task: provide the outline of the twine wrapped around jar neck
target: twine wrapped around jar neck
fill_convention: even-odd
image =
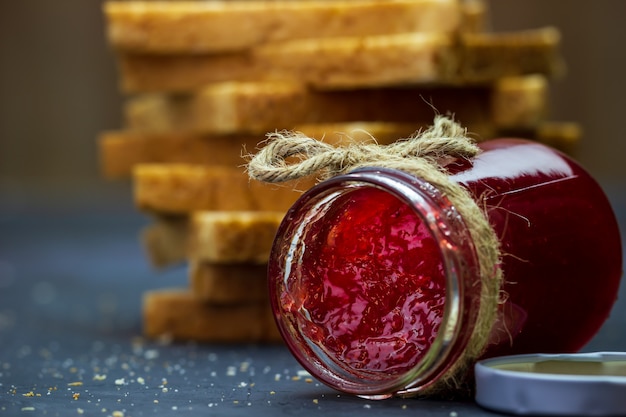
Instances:
[[[249,177],[264,182],[284,182],[316,174],[323,179],[364,167],[378,167],[398,169],[420,178],[434,185],[449,199],[463,219],[471,234],[478,258],[482,288],[478,317],[468,345],[459,358],[439,380],[417,394],[435,394],[457,390],[465,385],[468,371],[476,360],[483,352],[488,342],[490,332],[495,323],[501,286],[503,281],[500,263],[499,241],[486,216],[465,188],[449,178],[440,161],[450,158],[472,158],[480,153],[479,147],[467,137],[466,130],[449,118],[438,115],[429,129],[417,133],[411,137],[388,145],[368,144],[353,144],[343,147],[336,147],[295,132],[277,132],[268,134],[268,140],[265,146],[249,160],[247,167]]]

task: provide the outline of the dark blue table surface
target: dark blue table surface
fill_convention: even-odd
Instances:
[[[92,416],[201,415],[318,415],[326,412],[334,416],[355,415],[477,416],[494,414],[478,407],[472,402],[399,399],[369,401],[336,392],[306,376],[284,346],[213,345],[146,340],[141,335],[141,295],[150,288],[187,286],[185,267],[156,271],[149,266],[138,239],[139,229],[150,221],[148,217],[135,211],[130,205],[109,205],[87,198],[79,204],[64,204],[25,198],[11,200],[5,195],[0,197],[0,415]],[[609,320],[585,350],[626,350],[626,292],[622,286],[621,295]],[[608,190],[622,229],[626,230],[626,193],[619,186]]]

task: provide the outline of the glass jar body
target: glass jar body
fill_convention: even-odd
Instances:
[[[392,170],[368,168],[347,175],[332,178],[311,189],[289,210],[278,232],[269,263],[270,297],[280,331],[293,354],[311,374],[336,389],[366,396],[385,396],[400,392],[418,391],[435,383],[467,348],[480,308],[481,282],[477,266],[480,249],[475,248],[465,223],[447,197],[426,181]],[[621,249],[617,225],[609,204],[597,183],[583,169],[564,155],[531,141],[499,140],[482,144],[483,152],[471,161],[459,160],[446,161],[451,180],[466,188],[487,217],[500,242],[504,280],[501,290],[507,302],[500,303],[483,356],[530,352],[572,352],[583,346],[604,322],[615,299],[621,274]]]

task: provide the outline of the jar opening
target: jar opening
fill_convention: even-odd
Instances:
[[[447,224],[442,227],[441,213],[431,207],[424,195],[413,190],[399,190],[393,177],[391,187],[379,182],[384,176],[376,175],[373,180],[365,173],[356,173],[332,180],[304,196],[288,213],[279,231],[270,263],[270,288],[273,307],[279,318],[278,323],[288,345],[297,358],[309,372],[335,388],[359,394],[366,394],[405,389],[426,373],[434,372],[450,343],[456,336],[460,297],[457,273],[459,268],[457,256],[449,256],[450,242],[445,236]]]

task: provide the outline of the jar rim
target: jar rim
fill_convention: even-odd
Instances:
[[[346,190],[358,187],[373,187],[388,193],[411,207],[414,214],[424,223],[437,244],[445,272],[445,300],[442,320],[434,340],[414,366],[405,372],[386,379],[367,380],[362,373],[353,378],[333,368],[307,340],[281,318],[281,313],[275,314],[279,330],[292,353],[306,370],[326,384],[336,389],[369,398],[386,398],[393,395],[408,395],[421,390],[433,383],[447,368],[453,359],[459,355],[459,348],[468,338],[461,333],[471,333],[475,320],[475,314],[467,304],[469,299],[473,299],[474,291],[480,291],[480,280],[472,280],[477,267],[476,254],[469,232],[459,213],[445,196],[435,187],[424,180],[399,170],[367,166],[321,182],[302,195],[289,211],[280,225],[270,258],[270,271],[274,259],[290,260],[289,255],[278,253],[284,249],[283,243],[278,241],[292,220],[295,213],[301,210],[311,210],[315,205],[342,188]],[[274,281],[275,277],[269,273],[270,297],[274,311],[282,312]]]

